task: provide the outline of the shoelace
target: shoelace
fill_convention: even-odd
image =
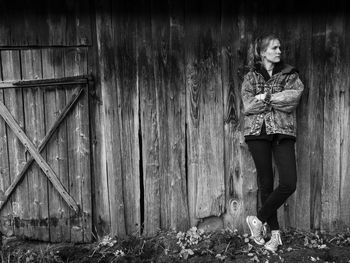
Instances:
[[[263,237],[262,236],[263,228],[259,230],[257,229],[253,229],[254,235],[254,237],[259,238]]]

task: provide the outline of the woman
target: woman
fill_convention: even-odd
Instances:
[[[255,40],[254,57],[254,65],[244,77],[241,93],[244,107],[244,131],[245,139],[256,166],[262,205],[256,216],[250,216],[246,218],[253,240],[260,245],[265,244],[265,248],[271,251],[277,251],[278,246],[282,244],[277,216],[277,210],[295,190],[297,178],[294,146],[296,138],[296,115],[295,110],[299,102],[303,89],[303,85],[295,68],[282,62],[281,58],[280,41],[275,35],[267,35]],[[272,153],[279,172],[279,186],[274,190],[272,162]],[[270,226],[272,236],[269,242],[265,243],[263,236],[265,222]]]

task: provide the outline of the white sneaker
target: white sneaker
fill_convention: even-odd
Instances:
[[[247,216],[246,221],[251,232],[251,236],[255,243],[259,245],[264,245],[265,243],[265,241],[263,237],[263,233],[265,229],[263,223],[255,216]]]
[[[281,245],[282,245],[282,243],[280,235],[280,231],[278,230],[275,230],[271,231],[271,233],[272,235],[270,240],[266,243],[264,247],[268,250],[274,252],[276,252],[278,250],[278,246]]]

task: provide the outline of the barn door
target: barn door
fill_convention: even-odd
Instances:
[[[91,240],[91,192],[88,90],[89,82],[87,78],[82,76],[54,79],[48,79],[14,82],[1,82],[0,87],[0,184],[2,182],[0,204],[1,228],[2,233],[6,235],[17,235],[39,240],[55,242],[87,242]]]

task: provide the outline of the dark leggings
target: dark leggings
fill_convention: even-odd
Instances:
[[[253,158],[256,167],[262,204],[261,208],[258,212],[257,217],[263,222],[267,222],[271,229],[272,230],[278,230],[279,226],[277,216],[277,209],[286,201],[288,197],[294,193],[296,186],[297,177],[294,145],[295,141],[291,139],[287,139],[277,140],[277,135],[272,141],[266,140],[257,140],[247,141],[248,146]],[[276,189],[272,189],[274,185],[272,163],[272,152],[279,172],[279,185]]]

